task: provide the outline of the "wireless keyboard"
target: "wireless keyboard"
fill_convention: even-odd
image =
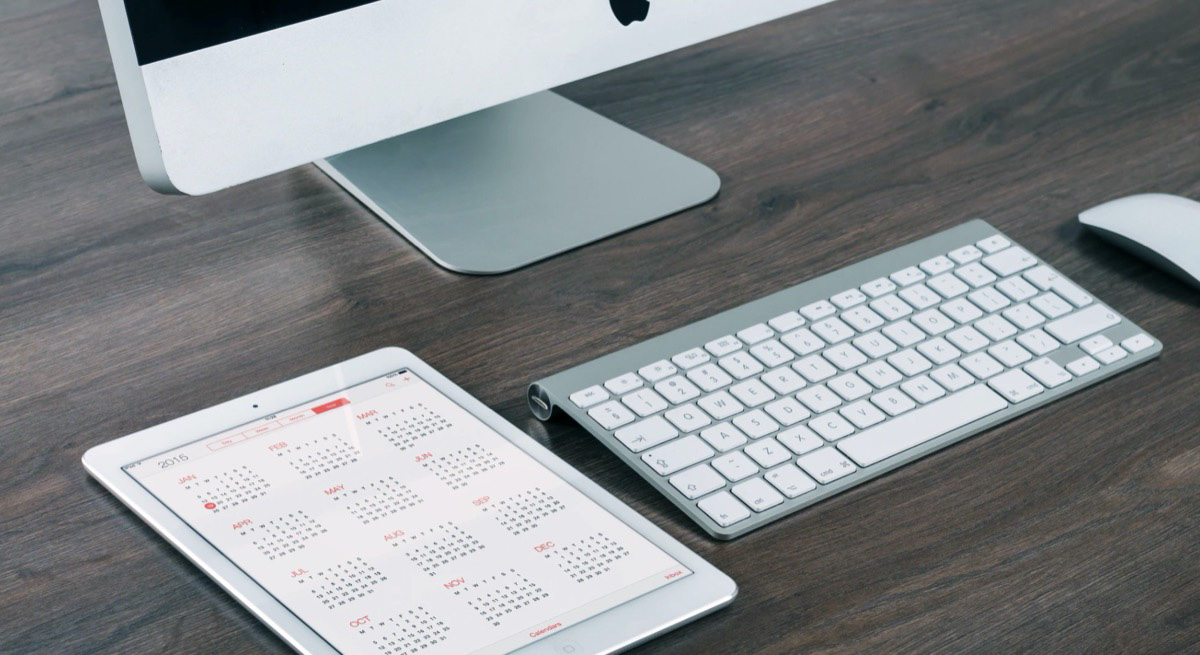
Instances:
[[[976,220],[554,375],[530,386],[529,407],[544,421],[558,408],[580,423],[713,536],[724,539],[736,537],[1158,355],[1162,348],[1158,341],[986,223]]]

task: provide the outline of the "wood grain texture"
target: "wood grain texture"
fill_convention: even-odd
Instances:
[[[1133,192],[1158,191],[1200,197],[1200,2],[1185,0],[847,0],[568,86],[563,94],[712,166],[724,179],[720,197],[704,206],[503,277],[477,278],[447,273],[432,264],[310,165],[201,199],[155,196],[136,170],[94,0],[15,1],[0,6],[0,500],[0,653],[285,653],[286,646],[85,475],[79,459],[85,448],[388,344],[407,347],[738,580],[742,594],[730,608],[642,647],[644,653],[1003,653],[1200,653],[1200,294],[1082,232],[1072,217],[1087,207]],[[731,543],[711,541],[576,425],[534,421],[522,400],[527,382],[972,218],[984,217],[1164,340],[1164,357]]]

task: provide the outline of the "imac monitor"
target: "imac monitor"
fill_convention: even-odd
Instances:
[[[167,193],[205,194],[312,161],[442,266],[468,273],[501,273],[703,202],[715,195],[720,181],[710,169],[545,90],[831,1],[827,0],[214,0],[99,0],[131,137],[141,173],[152,188]]]

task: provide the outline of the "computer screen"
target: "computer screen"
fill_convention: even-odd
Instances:
[[[181,2],[177,0],[124,0],[139,65],[144,65],[320,17],[381,0],[208,0],[204,2]]]

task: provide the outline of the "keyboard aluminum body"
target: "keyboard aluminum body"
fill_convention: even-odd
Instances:
[[[1162,344],[983,221],[977,219],[553,375],[529,386],[530,409],[544,421],[559,409],[589,431],[715,538],[729,540],[1159,355]]]

